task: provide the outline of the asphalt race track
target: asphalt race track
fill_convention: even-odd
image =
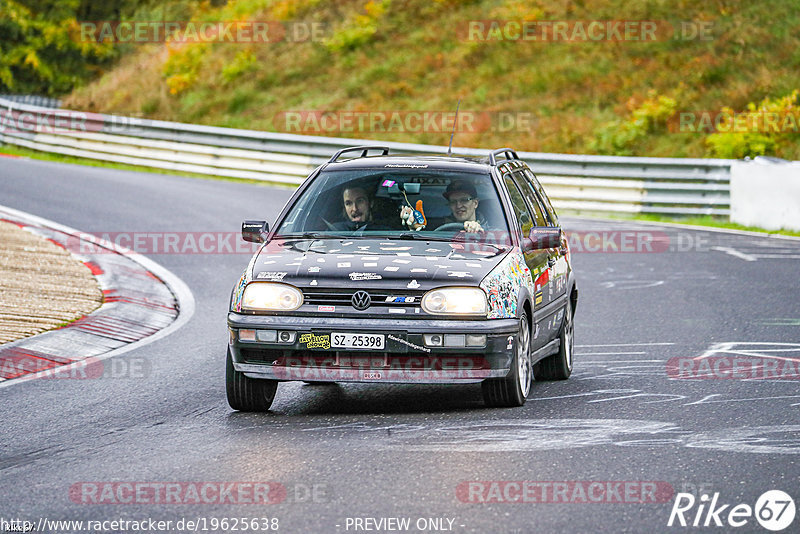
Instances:
[[[125,375],[89,380],[38,380],[0,389],[0,515],[4,519],[39,520],[202,520],[208,531],[234,531],[233,527],[211,529],[213,518],[276,518],[279,532],[322,532],[389,531],[389,518],[409,519],[412,531],[497,532],[691,532],[699,502],[684,514],[689,526],[668,525],[677,492],[718,497],[717,505],[731,505],[718,516],[725,526],[705,531],[767,532],[753,516],[739,529],[727,524],[729,510],[739,503],[754,507],[764,491],[781,489],[798,501],[800,473],[800,282],[800,241],[585,219],[564,219],[564,228],[577,236],[572,255],[581,294],[576,315],[576,365],[567,382],[535,383],[525,407],[518,409],[485,409],[477,386],[414,386],[281,384],[270,414],[233,413],[225,401],[226,314],[231,288],[248,262],[249,254],[144,254],[179,276],[195,294],[196,310],[188,324],[166,337],[117,358],[149,362],[147,376]],[[3,158],[0,162],[0,203],[88,232],[237,232],[243,219],[274,218],[291,193],[289,189]],[[138,483],[275,482],[281,502],[269,505],[223,502],[115,503],[113,495],[91,489]],[[611,250],[623,237],[652,244],[640,252]],[[702,378],[682,379],[675,372],[695,369],[709,361]],[[740,359],[736,377],[724,372],[735,357]],[[797,531],[798,517],[787,531]]]

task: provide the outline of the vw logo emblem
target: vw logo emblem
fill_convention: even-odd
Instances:
[[[358,310],[366,310],[371,304],[371,297],[366,291],[360,290],[353,294],[351,301],[353,307]]]

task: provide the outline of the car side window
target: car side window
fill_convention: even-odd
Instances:
[[[534,221],[527,207],[520,191],[510,174],[505,174],[503,178],[511,200],[512,206],[516,215],[517,223],[523,238],[528,237],[534,224]]]
[[[556,213],[548,197],[538,180],[529,168],[524,170],[525,175],[528,179],[529,184],[533,186],[535,190],[542,202],[551,222],[551,226],[560,226],[559,221]]]
[[[534,211],[532,212],[536,226],[549,226],[548,219],[544,213],[544,209],[537,196],[524,176],[520,173],[515,173],[514,178],[518,186],[528,203],[529,208],[530,208]]]

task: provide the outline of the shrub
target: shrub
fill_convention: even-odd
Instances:
[[[629,100],[628,107],[631,111],[630,117],[626,120],[617,120],[606,123],[595,131],[595,137],[590,142],[590,150],[599,154],[628,156],[632,154],[635,145],[649,134],[665,129],[667,122],[676,110],[676,100],[662,95],[657,95],[655,91],[650,91],[647,98],[637,107],[634,99]]]
[[[207,43],[193,43],[186,45],[178,45],[180,48],[171,48],[167,59],[163,67],[162,72],[165,78],[170,94],[177,95],[188,89],[194,84],[198,77],[202,61],[210,47]]]
[[[221,76],[224,84],[229,84],[244,74],[256,70],[258,66],[258,60],[255,54],[250,50],[245,50],[237,53],[233,60],[228,64],[224,66],[221,72]]]
[[[795,90],[791,93],[776,99],[764,98],[760,104],[749,103],[745,112],[737,114],[730,108],[724,107],[721,112],[721,120],[716,132],[707,136],[705,140],[708,154],[714,157],[735,159],[775,154],[779,152],[782,146],[800,137],[800,131],[798,123],[800,107],[800,91]],[[774,122],[767,122],[768,118],[776,118]]]
[[[113,44],[81,39],[80,28],[76,18],[80,5],[74,0],[66,0],[60,3],[43,3],[0,0],[0,92],[57,95],[70,90],[95,74],[117,56],[117,51]]]
[[[330,52],[334,53],[353,50],[370,41],[378,30],[378,20],[388,8],[391,0],[371,0],[365,4],[365,14],[358,14],[346,22],[327,39],[322,43]]]

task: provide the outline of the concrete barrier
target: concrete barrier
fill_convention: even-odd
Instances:
[[[758,157],[751,161],[734,162],[731,168],[730,197],[731,209],[731,222],[749,226],[755,226],[770,230],[787,230],[800,231],[800,162],[789,162],[772,158]]]

